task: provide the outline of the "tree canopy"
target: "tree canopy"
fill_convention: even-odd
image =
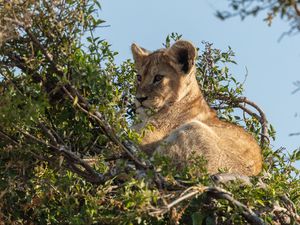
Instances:
[[[230,176],[223,171],[211,176],[205,171],[205,160],[196,157],[181,171],[174,170],[166,157],[150,158],[140,151],[138,144],[141,137],[129,128],[135,120],[135,114],[133,102],[136,76],[132,61],[129,59],[118,65],[113,61],[118,52],[112,51],[109,43],[93,34],[105,23],[96,14],[101,5],[95,0],[40,0],[36,1],[20,0],[0,1],[0,177],[0,224],[206,224],[299,224],[300,193],[299,172],[293,165],[300,157],[300,150],[288,154],[282,149],[272,150],[269,145],[269,139],[275,137],[275,130],[268,124],[266,116],[257,104],[243,96],[243,83],[237,80],[230,71],[229,65],[234,63],[234,52],[230,48],[224,51],[214,48],[211,43],[204,43],[199,49],[199,56],[197,60],[197,79],[206,99],[212,107],[216,109],[220,118],[243,126],[256,137],[262,147],[265,160],[263,173],[255,178]],[[165,40],[165,48],[183,36],[172,32]]]

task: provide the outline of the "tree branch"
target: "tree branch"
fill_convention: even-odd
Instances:
[[[281,195],[281,199],[285,207],[286,208],[289,215],[291,217],[298,223],[300,224],[300,216],[298,215],[296,207],[294,203],[289,199],[287,195],[283,195],[282,197]]]
[[[219,185],[220,184],[225,184],[232,181],[238,181],[242,182],[243,185],[252,185],[250,178],[247,176],[238,174],[230,173],[218,173],[210,176],[212,180],[213,180],[215,184]]]
[[[0,137],[1,135],[3,139],[4,138],[9,141],[15,145],[20,145],[18,141],[17,141],[12,137],[7,134],[2,130],[0,130]]]
[[[94,112],[90,110],[90,107],[86,100],[77,92],[78,94],[74,96],[69,91],[66,86],[63,86],[63,89],[68,96],[69,96],[70,100],[74,101],[76,96],[79,100],[79,101],[76,105],[80,110],[86,114],[91,118],[97,121],[100,125],[104,132],[110,139],[112,141],[124,150],[126,153],[135,164],[140,168],[145,169],[149,169],[149,168],[145,163],[141,161],[132,153],[138,151],[138,147],[134,146],[133,144],[131,145],[123,143],[116,137],[114,129],[105,121],[101,113],[97,111],[94,111]],[[74,90],[74,88],[69,85],[68,88],[72,90]]]
[[[300,17],[300,9],[299,9],[297,1],[293,0],[289,1],[291,2],[291,4],[293,7],[298,17],[299,15]]]
[[[87,180],[92,183],[98,184],[102,184],[108,180],[112,178],[112,177],[108,175],[104,175],[97,172],[87,163],[72,152],[65,146],[56,146],[52,144],[46,142],[38,138],[33,135],[26,132],[18,128],[16,129],[28,138],[53,150],[57,153],[63,155],[67,159],[69,167],[70,167],[73,172],[77,173],[81,176]],[[84,170],[80,169],[76,164],[84,168]]]
[[[164,214],[168,212],[174,207],[180,203],[186,200],[196,197],[200,194],[202,194],[206,193],[216,200],[221,199],[227,200],[230,204],[240,209],[241,210],[241,214],[248,223],[255,225],[265,225],[265,224],[261,218],[245,205],[232,197],[232,194],[221,188],[217,187],[196,186],[188,189],[187,194],[181,195],[181,196],[170,203],[166,205],[161,208],[157,208],[153,210],[150,214],[153,216],[159,216]],[[183,192],[184,193],[187,191]]]

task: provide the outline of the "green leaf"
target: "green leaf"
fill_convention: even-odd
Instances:
[[[198,212],[192,214],[192,219],[193,225],[202,225],[203,223],[203,219],[204,221],[205,217],[202,213]]]
[[[73,106],[76,106],[78,102],[78,96],[75,96],[73,103]]]

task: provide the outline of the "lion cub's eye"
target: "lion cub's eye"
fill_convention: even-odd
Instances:
[[[155,76],[153,82],[154,83],[156,83],[162,80],[164,76],[159,74]]]
[[[137,81],[140,82],[141,82],[142,78],[142,76],[138,74],[137,77]]]

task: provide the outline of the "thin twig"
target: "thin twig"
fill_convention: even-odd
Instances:
[[[12,137],[5,133],[4,131],[0,130],[0,136],[1,136],[11,142],[15,145],[20,145],[19,142],[18,142]]]
[[[295,132],[297,133],[290,133],[289,136],[296,136],[300,135],[300,132]]]
[[[52,133],[44,124],[40,122],[38,125],[42,130],[43,132],[47,134],[47,135],[50,139],[52,143],[56,145],[58,144],[56,139]]]

